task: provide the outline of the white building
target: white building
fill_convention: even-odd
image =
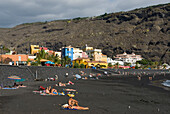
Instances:
[[[128,54],[125,52],[122,54],[117,54],[114,58],[117,60],[123,61],[124,63],[128,63],[135,64],[137,60],[138,61],[139,61],[143,59],[141,56],[142,55],[135,55],[134,53],[130,54]]]
[[[112,60],[112,59],[108,57],[107,59],[107,63],[111,63],[113,65],[117,64],[118,62],[118,64],[123,66],[124,64],[124,62],[122,61],[116,60]]]
[[[57,52],[58,51],[54,52],[55,56],[56,54],[60,60],[61,58],[61,52]]]
[[[73,48],[73,60],[77,59],[78,58],[82,58],[82,56],[83,50],[81,50],[78,48]]]

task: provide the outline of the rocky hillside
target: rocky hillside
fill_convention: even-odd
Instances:
[[[126,12],[122,12],[107,14],[102,15],[97,17],[79,18],[64,20],[60,20],[48,22],[27,23],[19,25],[13,28],[5,29],[0,29],[0,44],[5,46],[9,48],[10,47],[14,47],[20,53],[24,53],[29,50],[29,44],[37,44],[42,45],[54,50],[57,50],[63,46],[67,45],[71,45],[76,47],[81,46],[87,44],[94,47],[103,49],[103,53],[108,55],[108,56],[112,57],[119,53],[123,53],[125,51],[129,53],[133,52],[137,54],[141,54],[144,58],[155,61],[161,61],[165,62],[170,63],[170,22],[169,24],[170,18],[170,3],[168,4],[159,5],[155,6],[151,6],[146,8],[137,9],[130,11]]]

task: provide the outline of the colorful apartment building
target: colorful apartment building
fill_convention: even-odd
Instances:
[[[31,45],[30,48],[30,54],[34,55],[34,54],[38,53],[40,49],[39,45]]]
[[[28,55],[24,54],[9,55],[8,55],[5,54],[1,55],[0,54],[1,63],[5,64],[16,65],[27,65],[28,57]]]
[[[77,59],[78,58],[88,58],[88,56],[86,52],[82,52],[84,51],[78,48],[73,48],[73,60]]]
[[[71,60],[72,62],[73,58],[73,47],[69,46],[67,47],[63,47],[62,50],[62,58],[68,56]]]

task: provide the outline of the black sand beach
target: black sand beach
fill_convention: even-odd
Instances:
[[[39,82],[41,81],[33,82],[25,82],[26,88],[21,88],[14,90],[0,90],[1,94],[0,99],[0,114],[54,114],[59,113],[65,114],[69,113],[74,114],[78,113],[89,114],[170,114],[170,91],[166,89],[161,88],[164,86],[160,86],[160,82],[158,85],[158,80],[169,79],[170,75],[156,75],[153,81],[149,81],[148,77],[142,77],[141,81],[137,80],[136,76],[125,77],[121,76],[117,77],[112,76],[108,77],[102,77],[102,79],[96,80],[71,80],[76,84],[65,87],[58,87],[54,86],[57,82]],[[91,109],[87,111],[67,110],[62,110],[60,107],[61,104],[65,104],[68,100],[68,96],[41,96],[38,94],[34,94],[32,91],[37,89],[40,84],[45,87],[50,85],[54,87],[60,91],[64,88],[72,88],[77,90],[79,94],[76,94],[75,99],[79,101],[79,106],[87,106]]]

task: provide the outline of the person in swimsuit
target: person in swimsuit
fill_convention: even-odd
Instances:
[[[82,107],[78,105],[78,101],[74,99],[73,100],[71,96],[69,100],[68,99],[68,104],[63,105],[64,108],[72,109],[83,110],[89,110],[89,108],[87,107]]]
[[[79,102],[71,97],[70,98],[68,101],[69,106],[70,108],[75,105],[78,106],[79,106],[78,103]]]

